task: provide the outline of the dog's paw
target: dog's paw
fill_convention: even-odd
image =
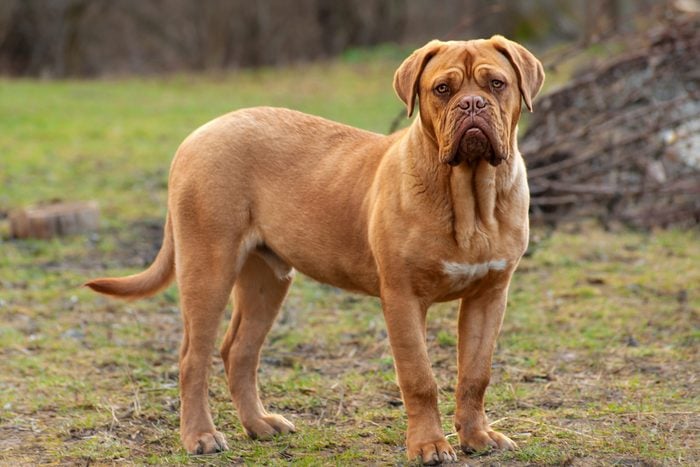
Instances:
[[[211,454],[228,450],[228,446],[225,438],[223,434],[217,431],[209,432],[200,433],[190,436],[184,438],[183,441],[184,446],[188,453],[194,455]]]
[[[267,415],[247,421],[243,423],[245,431],[250,438],[255,439],[266,439],[278,434],[284,434],[296,431],[295,425],[281,415],[273,414],[267,414]]]
[[[408,447],[408,456],[409,460],[418,460],[424,465],[436,465],[445,462],[457,462],[457,456],[450,444],[445,438],[441,439],[425,443],[418,443]]]
[[[490,430],[481,430],[477,429],[463,436],[460,432],[460,443],[462,451],[468,454],[487,451],[491,449],[514,450],[518,448],[516,443],[506,436],[496,431]]]

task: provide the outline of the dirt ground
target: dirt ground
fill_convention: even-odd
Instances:
[[[176,288],[147,301],[124,303],[98,297],[76,287],[84,278],[117,268],[139,269],[153,257],[160,242],[160,222],[153,220],[83,240],[60,242],[47,250],[32,242],[6,242],[3,246],[16,260],[14,274],[4,265],[1,346],[0,462],[4,464],[233,464],[404,464],[403,434],[405,418],[378,301],[323,286],[299,276],[264,349],[259,376],[266,405],[292,419],[300,432],[265,442],[245,439],[228,397],[220,359],[215,354],[210,392],[217,425],[228,435],[231,451],[217,456],[187,458],[178,441],[177,353],[181,331]],[[698,335],[700,319],[700,247],[696,232],[662,231],[653,233],[607,232],[593,225],[555,231],[538,231],[512,285],[508,314],[494,361],[492,383],[488,393],[488,412],[494,426],[512,436],[520,445],[519,452],[460,456],[461,464],[648,465],[690,465],[700,462],[698,403]],[[456,367],[455,304],[445,304],[430,310],[428,340],[440,392],[444,427],[452,443],[458,443],[451,424]],[[105,255],[103,242],[113,243]]]

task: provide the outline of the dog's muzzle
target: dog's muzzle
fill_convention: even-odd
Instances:
[[[454,152],[452,157],[446,161],[450,166],[455,166],[463,162],[473,165],[482,159],[497,167],[505,158],[498,156],[494,148],[489,129],[485,129],[483,124],[480,125],[473,122],[464,122],[456,136],[457,140],[454,145]]]
[[[455,139],[452,144],[453,152],[452,156],[445,161],[450,165],[455,166],[463,162],[473,165],[481,159],[485,160],[493,166],[498,166],[505,158],[500,155],[496,149],[496,137],[489,122],[488,103],[480,96],[463,96],[458,102],[454,111],[458,113],[457,122],[458,128],[454,135]]]

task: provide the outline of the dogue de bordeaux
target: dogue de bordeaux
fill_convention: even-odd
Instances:
[[[396,70],[393,85],[411,117],[417,99],[419,114],[408,128],[383,136],[291,110],[265,107],[238,110],[220,117],[195,130],[178,148],[169,175],[168,211],[162,247],[149,269],[128,277],[94,279],[85,285],[104,294],[131,299],[151,295],[177,279],[185,328],[180,354],[181,439],[187,451],[196,455],[228,449],[225,437],[214,427],[208,403],[208,376],[213,348],[224,309],[231,295],[235,308],[221,348],[230,393],[246,432],[256,439],[294,431],[296,426],[280,415],[267,412],[259,398],[256,378],[261,346],[289,289],[295,269],[317,280],[342,288],[380,297],[408,422],[406,440],[408,457],[432,464],[458,459],[441,428],[437,389],[426,348],[426,312],[431,303],[460,299],[458,326],[458,378],[454,423],[463,451],[517,448],[513,440],[490,428],[483,406],[495,343],[503,320],[510,280],[528,243],[528,189],[525,166],[515,141],[522,100],[529,109],[545,78],[542,64],[524,47],[499,35],[486,40],[431,42],[413,52]]]

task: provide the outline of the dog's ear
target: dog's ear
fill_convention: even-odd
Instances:
[[[437,54],[443,42],[434,39],[424,46],[416,50],[407,58],[404,61],[395,72],[393,84],[396,93],[401,100],[407,105],[407,117],[412,117],[415,101],[415,97],[418,92],[418,86],[420,77],[427,63],[433,56]]]
[[[545,76],[542,64],[534,55],[518,43],[509,40],[499,35],[495,35],[490,40],[497,50],[507,57],[516,72],[518,79],[518,83],[521,94],[529,111],[533,111],[532,101],[541,89]]]

